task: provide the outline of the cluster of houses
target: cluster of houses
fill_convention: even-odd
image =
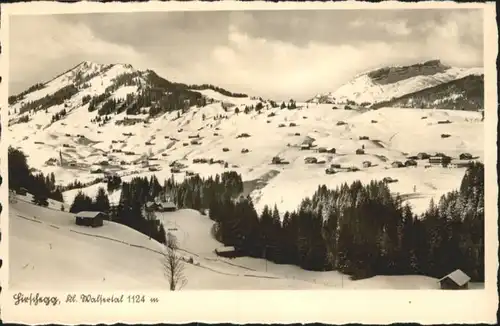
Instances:
[[[177,210],[177,206],[171,201],[160,202],[154,201],[149,201],[151,202],[147,202],[145,206],[146,210],[150,211],[163,212],[172,212]]]
[[[473,154],[467,153],[461,153],[458,159],[454,159],[451,157],[442,153],[437,153],[432,156],[426,153],[420,152],[416,156],[412,156],[408,157],[410,161],[421,160],[428,160],[429,166],[440,166],[452,168],[459,168],[468,167],[474,160]]]

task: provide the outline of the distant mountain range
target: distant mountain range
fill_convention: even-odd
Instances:
[[[314,103],[348,103],[360,105],[365,107],[378,108],[384,106],[395,106],[400,105],[404,107],[426,108],[435,107],[450,109],[478,110],[482,108],[483,102],[484,76],[482,68],[463,68],[451,67],[443,64],[438,60],[433,60],[424,63],[420,63],[408,66],[398,66],[386,67],[364,73],[359,75],[333,92],[317,95],[307,102]]]

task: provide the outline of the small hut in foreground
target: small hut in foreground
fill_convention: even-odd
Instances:
[[[467,289],[469,284],[470,278],[469,276],[459,269],[458,269],[438,280],[440,284],[441,289],[450,289],[454,290],[461,289]]]

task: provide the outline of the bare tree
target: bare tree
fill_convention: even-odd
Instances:
[[[166,251],[164,254],[163,260],[164,271],[170,285],[170,290],[172,291],[179,290],[187,284],[187,280],[184,274],[184,263],[181,257],[177,255],[177,248],[178,250],[177,240],[175,236],[169,232],[166,237]]]
[[[154,223],[154,222],[156,219],[156,215],[152,210],[148,209],[146,209],[145,212],[145,216],[146,220],[150,223]],[[153,227],[151,226],[149,226],[149,239],[150,241],[152,237],[151,233],[153,229]]]

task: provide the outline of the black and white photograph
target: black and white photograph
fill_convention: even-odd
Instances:
[[[164,291],[219,290],[436,290],[483,291],[487,286],[485,279],[485,170],[495,168],[494,148],[486,148],[485,122],[497,111],[485,101],[485,50],[484,8],[456,8],[391,9],[217,10],[104,12],[10,15],[8,22],[8,72],[5,76],[8,98],[2,115],[8,162],[8,204],[8,216],[3,228],[8,228],[8,280],[2,282],[12,291]]]

